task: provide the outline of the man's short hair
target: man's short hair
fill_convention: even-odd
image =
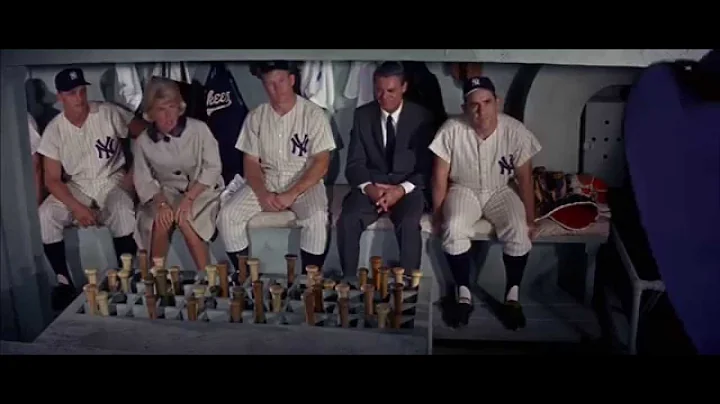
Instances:
[[[391,61],[386,61],[379,65],[376,69],[374,73],[374,78],[383,77],[391,77],[395,76],[400,78],[403,81],[405,81],[405,70],[403,66],[400,62]]]

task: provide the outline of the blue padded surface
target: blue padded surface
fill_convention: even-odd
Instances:
[[[720,103],[702,101],[676,80],[676,69],[670,64],[658,64],[649,67],[642,73],[632,90],[626,107],[624,127],[626,142],[626,154],[641,221],[646,231],[651,248],[670,299],[688,334],[700,354],[720,354],[720,160]]]

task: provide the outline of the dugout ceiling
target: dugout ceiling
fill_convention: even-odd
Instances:
[[[576,50],[564,49],[559,50],[527,49],[329,49],[84,49],[61,50],[57,49],[33,49],[31,50],[3,50],[0,56],[0,62],[4,66],[61,65],[74,64],[113,63],[180,62],[236,61],[281,59],[300,60],[410,60],[430,62],[466,62],[519,63],[569,65],[644,67],[658,61],[672,59],[687,59],[698,60],[710,50],[704,49],[585,49]]]

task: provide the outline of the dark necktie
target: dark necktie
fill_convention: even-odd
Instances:
[[[387,165],[390,172],[392,172],[393,168],[394,155],[396,140],[395,127],[392,116],[388,115],[386,122],[386,129],[387,135],[385,151]]]

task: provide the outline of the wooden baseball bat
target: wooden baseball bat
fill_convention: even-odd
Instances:
[[[87,284],[83,286],[83,290],[86,296],[88,310],[90,315],[97,315],[97,305],[98,307],[96,296],[97,298],[97,286],[92,284]]]
[[[313,288],[315,300],[315,308],[316,312],[320,313],[324,313],[324,306],[323,289],[323,285],[321,280],[316,277],[313,283]]]
[[[385,300],[387,297],[389,292],[388,289],[388,283],[389,269],[386,267],[382,267],[380,270],[380,291],[381,299]]]
[[[374,306],[374,298],[375,288],[373,284],[366,284],[362,286],[362,290],[364,294],[364,306],[366,318],[373,316]]]
[[[186,306],[188,318],[189,321],[197,321],[199,312],[199,308],[198,299],[194,296],[190,296],[186,301]]]
[[[251,282],[255,282],[259,280],[260,275],[259,268],[260,263],[259,259],[255,258],[250,258],[247,260],[247,264],[249,268],[250,272]]]
[[[331,279],[328,279],[323,282],[323,286],[324,290],[329,291],[331,291],[335,289],[336,283],[335,281]]]
[[[335,285],[335,290],[338,294],[338,299],[349,299],[349,295],[350,287],[347,283],[341,283],[336,286]]]
[[[229,290],[228,267],[228,261],[222,261],[217,264],[218,275],[220,282],[220,297],[225,298],[229,297]]]
[[[118,271],[115,269],[109,269],[107,272],[108,286],[108,290],[112,293],[114,293],[118,291]]]
[[[397,283],[404,283],[403,274],[404,276],[405,269],[400,267],[394,267],[392,270],[394,277],[394,282]]]
[[[195,298],[197,302],[197,306],[198,312],[200,312],[204,310],[205,306],[205,298],[206,290],[204,286],[202,285],[195,285],[192,291]]]
[[[239,255],[238,253],[238,280],[241,285],[244,285],[247,279],[248,273],[247,261],[249,260],[248,256],[244,255]]]
[[[174,295],[179,296],[183,295],[184,293],[183,289],[180,282],[180,269],[178,266],[174,266],[169,269],[171,279],[171,283]]]
[[[366,268],[362,267],[358,269],[358,287],[360,288],[368,282],[368,274],[369,270]]]
[[[253,282],[254,311],[254,322],[257,324],[261,324],[266,322],[264,310],[263,295],[263,282],[257,280]]]
[[[273,284],[275,285],[270,286],[270,291],[272,298],[272,306],[273,312],[278,313],[282,310],[282,294],[284,290],[282,286],[278,284]]]
[[[148,296],[146,299],[147,305],[147,309],[148,315],[150,319],[157,319],[157,301],[155,296]]]
[[[129,279],[131,275],[131,272],[124,269],[120,271],[119,275],[121,287],[122,292],[125,294],[129,294],[131,289],[130,288],[130,284]]]
[[[243,302],[239,298],[233,298],[230,303],[231,322],[236,323],[242,323],[242,311]]]
[[[141,278],[144,279],[148,274],[148,266],[147,251],[143,249],[142,249],[138,251],[138,261],[139,269],[141,274]]]
[[[88,284],[98,286],[97,277],[97,269],[87,269],[84,271],[88,280]]]
[[[295,279],[296,263],[298,257],[294,254],[285,254],[286,264],[286,269],[287,283],[288,287],[292,285]]]
[[[309,265],[305,267],[306,273],[306,286],[309,287],[314,283],[319,272],[319,267],[315,265]]]
[[[96,296],[100,314],[102,316],[108,316],[110,315],[109,311],[108,292],[104,291],[99,291]]]
[[[306,320],[307,324],[313,326],[316,324],[315,315],[315,301],[314,294],[312,289],[307,289],[303,296],[303,299],[305,307],[305,312]]]
[[[157,270],[165,267],[165,263],[164,265],[165,259],[162,257],[153,257],[152,260],[153,265],[151,269],[151,273],[152,272],[154,276],[156,276]]]
[[[124,270],[130,273],[132,273],[132,263],[133,257],[131,254],[127,253],[123,253],[121,256],[122,270]]]
[[[217,271],[217,267],[214,265],[206,265],[205,270],[207,278],[208,286],[209,289],[212,294],[215,294],[217,290],[218,280]]]
[[[349,328],[349,298],[339,298],[338,302],[339,314],[340,319],[341,327],[345,328]]]
[[[381,303],[376,306],[378,324],[378,328],[385,328],[387,320],[387,317],[390,311],[390,309],[389,304],[385,303]]]
[[[239,323],[243,322],[242,313],[245,309],[245,290],[242,286],[237,286],[233,288],[232,305],[233,303],[236,307],[233,309],[237,311],[237,318],[233,317],[235,322],[239,322]]]
[[[162,298],[168,294],[168,290],[167,277],[168,273],[167,269],[163,268],[157,268],[156,271],[155,284],[158,295]]]
[[[373,283],[376,290],[380,290],[380,269],[382,265],[382,258],[378,256],[374,256],[370,258]]]
[[[154,284],[155,284],[154,278],[152,274],[148,274],[143,280],[143,282],[145,286],[145,295],[146,297],[155,296]]]
[[[412,271],[412,280],[411,287],[415,289],[419,288],[420,283],[422,276],[422,271],[418,269],[416,269]]]

